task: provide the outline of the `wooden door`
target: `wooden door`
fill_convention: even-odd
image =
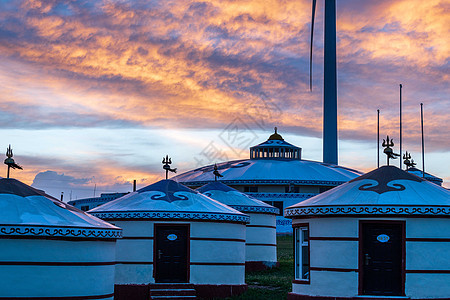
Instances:
[[[362,248],[360,262],[364,265],[360,268],[362,279],[362,295],[400,296],[404,294],[403,253],[404,246],[403,231],[404,224],[400,223],[362,223]]]
[[[189,258],[189,225],[169,225],[155,224],[155,241],[154,253],[155,281],[158,283],[183,283],[188,282],[189,266],[188,262]]]

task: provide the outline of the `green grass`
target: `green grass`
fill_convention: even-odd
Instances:
[[[232,300],[246,300],[251,299],[256,300],[275,299],[273,300],[281,299],[285,300],[292,287],[293,273],[293,247],[292,236],[277,236],[277,250],[278,262],[280,263],[280,267],[264,271],[252,272],[248,272],[246,275],[246,282],[248,285],[248,289],[244,294],[227,299]]]

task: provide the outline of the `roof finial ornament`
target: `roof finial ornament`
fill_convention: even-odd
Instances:
[[[217,165],[215,163],[214,168],[214,169],[213,173],[215,177],[215,181],[217,181],[218,177],[219,178],[224,176],[219,173]]]
[[[8,148],[7,147],[6,155],[7,157],[4,162],[8,167],[7,172],[7,178],[10,178],[10,168],[23,170],[21,169],[23,169],[20,165],[16,164],[13,158],[12,159],[13,155],[12,149],[10,144]]]
[[[171,169],[170,164],[172,164],[171,157],[170,159],[168,155],[167,154],[165,158],[163,157],[162,163],[164,164],[163,167],[163,168],[166,172],[166,181],[168,178],[168,173],[169,171],[175,173],[176,173],[177,168]]]
[[[412,158],[411,160],[411,154],[406,151],[406,152],[407,153],[403,154],[404,164],[406,165],[407,169],[407,170],[415,166],[416,164]]]
[[[274,127],[274,132],[271,136],[270,134],[269,140],[284,140],[281,135],[279,135],[277,131],[279,129],[276,127]]]
[[[382,146],[385,147],[384,151],[383,151],[387,156],[387,164],[389,167],[389,159],[396,159],[401,154],[394,153],[392,148],[394,145],[393,139],[389,139],[389,137],[388,135],[385,141],[383,138],[383,141]]]

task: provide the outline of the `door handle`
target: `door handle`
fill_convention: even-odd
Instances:
[[[365,263],[363,263],[367,266],[368,266],[371,258],[369,255],[369,254],[366,253],[365,256]]]
[[[160,250],[158,250],[158,259],[161,259],[162,251]]]

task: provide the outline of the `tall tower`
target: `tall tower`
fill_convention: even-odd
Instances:
[[[323,90],[324,96],[323,133],[323,162],[333,164],[338,164],[338,140],[337,117],[337,79],[336,46],[336,0],[325,0],[325,18],[324,41],[324,86]]]
[[[323,87],[324,99],[323,128],[323,162],[338,165],[338,141],[337,118],[337,85],[336,40],[336,0],[325,0],[324,42],[324,89]],[[312,89],[312,57],[314,24],[316,5],[317,0],[312,0],[312,18],[311,33],[310,56],[310,86]]]

